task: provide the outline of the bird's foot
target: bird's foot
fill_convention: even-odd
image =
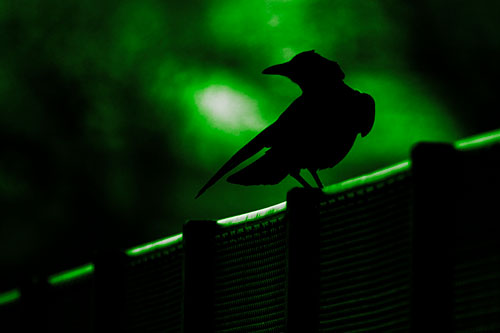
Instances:
[[[301,173],[293,173],[291,174],[290,174],[293,178],[297,180],[304,188],[312,188],[312,186],[299,174]]]
[[[324,187],[318,175],[316,170],[312,169],[308,169],[308,170],[311,174],[316,183],[320,189],[324,188]]]

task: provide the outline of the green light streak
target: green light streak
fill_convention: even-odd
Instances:
[[[286,201],[281,203],[265,208],[251,212],[239,215],[232,217],[225,218],[217,221],[218,224],[225,225],[230,225],[244,222],[257,219],[269,215],[273,214],[278,213],[286,209]]]
[[[347,180],[338,184],[332,185],[323,190],[325,194],[331,194],[347,190],[352,188],[381,180],[403,171],[408,170],[410,166],[410,160],[406,160],[402,162],[366,175]],[[217,221],[218,224],[225,225],[231,225],[245,222],[257,219],[262,217],[280,212],[286,209],[287,201],[262,209],[232,217],[225,218]]]
[[[178,234],[164,239],[152,242],[132,248],[126,251],[126,254],[130,256],[136,256],[140,255],[169,246],[181,241],[182,239],[182,234]]]
[[[17,301],[20,297],[20,293],[19,290],[15,289],[0,294],[0,305],[3,305]]]
[[[324,194],[332,194],[344,191],[356,187],[379,181],[386,178],[409,169],[411,165],[411,160],[404,160],[404,161],[388,167],[375,171],[371,173],[347,180],[337,184],[334,184],[324,189]],[[276,213],[286,209],[286,202],[282,202],[282,203],[266,208],[232,217],[225,218],[217,221],[220,224],[235,224],[259,218],[267,215]],[[500,141],[500,130],[495,131],[460,140],[455,143],[455,147],[458,149],[470,148],[488,144],[493,142]]]
[[[494,131],[467,138],[455,142],[455,148],[460,149],[468,149],[484,145],[490,144],[494,142],[500,141],[500,129]]]
[[[93,273],[94,269],[94,265],[90,263],[76,268],[52,275],[47,279],[51,285],[55,285],[71,281]]]
[[[330,194],[337,193],[343,191],[366,184],[375,182],[409,169],[411,163],[408,159],[404,161],[399,163],[376,171],[372,173],[364,175],[344,181],[340,183],[332,185],[324,189],[325,194]]]

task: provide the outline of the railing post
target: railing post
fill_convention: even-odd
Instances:
[[[98,254],[95,260],[95,330],[97,332],[121,332],[125,329],[124,324],[125,296],[126,292],[125,287],[125,271],[127,256],[122,252],[112,251],[104,251]]]
[[[414,202],[412,284],[412,332],[424,332],[432,330],[438,332],[453,332],[453,279],[455,215],[455,205],[457,166],[457,153],[451,145],[445,144],[421,143],[412,150],[412,175],[414,182]]]
[[[50,287],[46,280],[47,279],[35,278],[23,282],[20,288],[21,296],[20,300],[21,310],[21,315],[20,332],[44,332],[49,330],[48,323],[48,310]]]
[[[187,222],[183,228],[184,258],[184,279],[183,322],[183,333],[214,332],[214,327],[214,259],[215,232],[218,224],[214,221],[207,221],[193,220]]]
[[[286,332],[316,332],[318,328],[319,294],[319,207],[321,191],[317,189],[294,188],[287,194],[287,262],[286,307]]]

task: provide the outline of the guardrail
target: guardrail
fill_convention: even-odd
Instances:
[[[414,147],[410,160],[328,187],[324,191],[295,189],[288,194],[287,201],[262,210],[216,221],[190,221],[185,225],[183,233],[126,250],[102,254],[92,263],[50,276],[42,281],[0,294],[0,319],[4,326],[15,330],[88,331],[243,332],[387,331],[424,332],[430,327],[438,331],[500,330],[500,263],[498,206],[500,177],[500,130],[457,142],[453,145],[424,143]]]

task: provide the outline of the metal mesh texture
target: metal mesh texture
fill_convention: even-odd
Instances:
[[[485,248],[484,253],[477,253],[473,256],[467,255],[459,256],[460,260],[455,266],[454,273],[455,277],[454,286],[454,308],[455,326],[456,332],[500,332],[500,255],[489,249]]]
[[[216,332],[283,332],[285,323],[285,272],[286,268],[285,239],[285,213],[282,212],[260,220],[223,228],[216,236],[215,252],[214,307],[214,320]]]
[[[460,169],[461,173],[457,180],[459,187],[456,209],[457,220],[456,229],[454,233],[456,253],[454,255],[454,305],[454,324],[456,332],[500,332],[500,221],[498,214],[500,175],[500,142],[496,144],[468,151],[461,152]]]
[[[411,215],[412,197],[411,176],[407,171],[379,182],[334,195],[321,203],[320,266],[320,292],[319,331],[324,332],[350,332],[365,331],[408,332],[410,324],[411,240]]]
[[[181,332],[182,320],[182,294],[183,290],[182,279],[182,265],[183,259],[182,242],[156,251],[132,258],[126,271],[125,283],[126,293],[125,316],[125,326],[128,332]]]

